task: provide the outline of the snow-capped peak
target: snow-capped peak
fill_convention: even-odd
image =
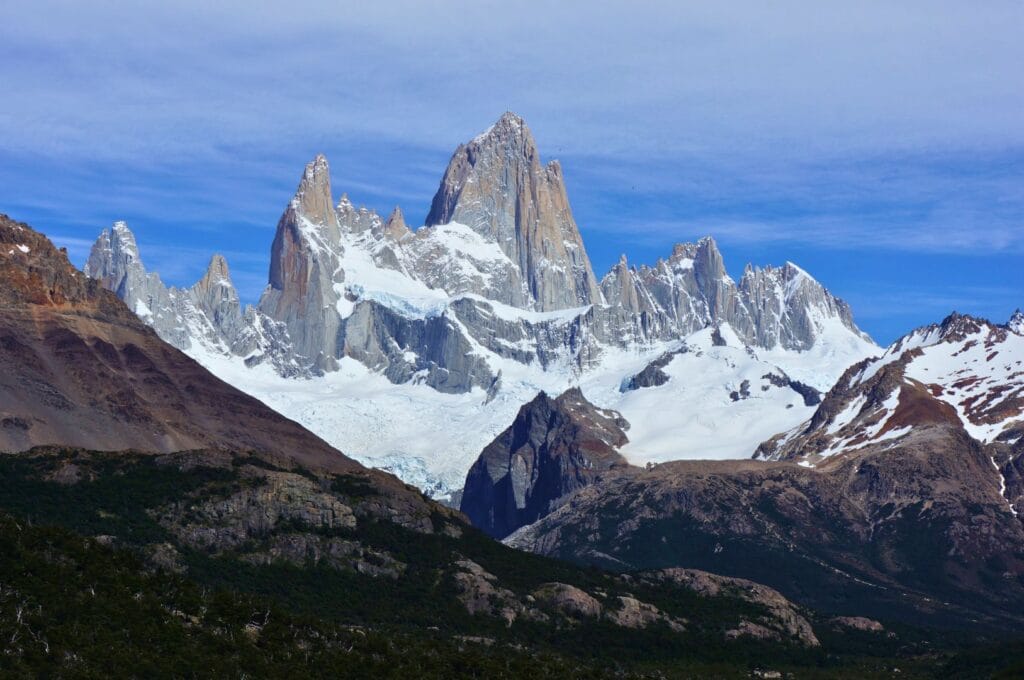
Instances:
[[[907,434],[914,427],[937,424],[957,425],[983,444],[1017,431],[1024,422],[1024,336],[979,318],[953,313],[940,323],[920,328],[895,341],[881,356],[853,365],[831,390],[825,402],[809,423],[787,433],[782,439],[766,443],[761,452],[766,457],[826,456],[856,449]]]
[[[1024,335],[1024,311],[1017,309],[1011,316],[1007,323],[1007,327],[1014,332],[1018,334]]]

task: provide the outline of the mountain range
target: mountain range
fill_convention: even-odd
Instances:
[[[142,266],[135,238],[123,223],[101,234],[85,270],[129,304],[167,341],[187,351],[221,377],[303,424],[368,465],[384,468],[463,510],[475,525],[519,548],[616,569],[694,567],[764,582],[812,607],[841,613],[852,602],[874,615],[897,612],[1001,621],[1023,596],[1017,555],[1024,539],[1019,521],[1024,347],[1020,314],[1001,326],[957,314],[881,349],[856,327],[850,308],[795,264],[745,269],[738,282],[729,276],[713,238],[680,244],[654,266],[629,266],[625,256],[601,278],[595,276],[572,214],[558,162],[542,164],[534,139],[523,120],[507,112],[495,125],[454,151],[423,227],[411,230],[397,207],[388,219],[333,197],[327,160],[319,155],[307,167],[277,226],[267,287],[257,305],[242,309],[222,258],[214,255],[207,274],[189,290],[167,288]],[[945,600],[946,608],[923,605],[934,597]]]
[[[143,265],[138,244],[124,222],[103,231],[93,248],[84,271],[114,292],[166,341],[186,352],[223,379],[301,423],[366,464],[387,469],[442,499],[457,493],[477,453],[541,390],[557,395],[574,385],[598,406],[618,410],[632,424],[624,454],[635,463],[694,457],[738,458],[750,456],[762,441],[809,418],[816,394],[826,392],[848,365],[882,351],[855,324],[849,307],[796,265],[746,267],[738,283],[728,275],[714,239],[679,244],[654,266],[629,266],[625,257],[600,279],[596,278],[569,204],[558,161],[542,164],[533,136],[522,118],[507,112],[493,126],[454,151],[423,226],[412,231],[398,208],[387,218],[353,204],[345,194],[335,203],[327,159],[319,155],[305,167],[296,192],[281,216],[271,248],[268,283],[257,304],[243,308],[223,258],[214,254],[204,278],[187,290],[168,287]],[[655,399],[675,407],[675,422],[667,424],[644,392],[628,389],[630,382],[659,376],[671,356],[700,367],[697,376],[669,382]]]

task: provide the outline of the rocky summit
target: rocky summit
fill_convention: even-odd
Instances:
[[[468,473],[462,497],[461,509],[477,527],[498,538],[502,538],[519,528],[549,514],[579,489],[597,482],[604,472],[629,465],[616,449],[628,441],[624,429],[629,426],[617,413],[599,410],[584,399],[579,389],[572,389],[553,399],[542,392],[531,402],[523,406],[512,425],[487,446]]]
[[[505,288],[496,292],[495,300],[517,307],[548,311],[601,303],[602,296],[569,205],[560,164],[554,160],[542,166],[534,139],[524,120],[511,112],[504,114],[492,127],[455,151],[432,203],[426,222],[428,226],[456,223],[465,224],[489,241],[496,243],[515,266]]]
[[[766,437],[799,424],[811,414],[803,398],[792,402],[762,375],[806,386],[809,394],[826,391],[849,364],[881,351],[856,327],[848,306],[796,265],[746,268],[738,282],[730,277],[714,239],[676,245],[671,254],[653,265],[630,266],[625,257],[598,281],[568,201],[562,170],[556,161],[543,163],[530,127],[519,117],[507,112],[489,129],[456,149],[441,181],[424,227],[409,228],[399,207],[386,218],[333,193],[328,159],[319,155],[307,165],[279,221],[271,247],[268,283],[257,304],[242,308],[222,258],[214,258],[204,279],[187,290],[168,287],[143,267],[138,244],[123,222],[100,234],[85,271],[115,293],[162,337],[237,387],[258,397],[368,464],[385,468],[441,497],[457,491],[476,456],[540,390],[557,395],[576,385],[593,404],[620,412],[633,425],[629,445],[635,462],[664,459],[670,440],[697,442],[707,424],[757,420],[772,430],[736,428],[737,438],[721,441],[716,457],[748,457]],[[623,392],[619,387],[661,356],[677,356],[682,344],[698,348],[712,330],[729,351],[693,352],[717,383],[711,401],[683,376],[661,383],[651,395]],[[681,413],[711,407],[700,423],[682,419],[673,433],[649,425],[645,399],[676,401]],[[434,423],[446,420],[460,425],[440,433]],[[296,378],[308,387],[300,393],[294,389]],[[743,392],[744,380],[756,388]]]

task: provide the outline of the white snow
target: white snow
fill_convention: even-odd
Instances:
[[[1001,412],[995,409],[1009,399],[1024,399],[1024,337],[982,323],[979,331],[957,340],[943,339],[941,327],[934,326],[918,330],[897,341],[881,356],[870,363],[852,381],[852,387],[863,385],[883,368],[903,357],[907,359],[905,378],[908,383],[925,386],[939,399],[953,407],[967,433],[984,443],[992,441],[1009,427],[1020,422],[1022,418],[1009,408]],[[858,395],[825,427],[825,434],[839,437],[820,455],[827,456],[883,441],[898,439],[911,431],[909,426],[890,429],[883,434],[899,402],[900,389],[894,389],[880,409],[864,412],[865,396]],[[858,426],[865,418],[871,418],[872,426]],[[794,429],[786,435],[791,438],[797,433]],[[1002,419],[991,417],[1001,413]]]
[[[847,404],[842,411],[835,416],[826,429],[826,434],[833,435],[849,425],[855,419],[862,409],[867,399],[863,395],[859,395]]]
[[[818,454],[824,458],[880,442],[899,438],[909,433],[910,427],[894,428],[882,434],[899,403],[900,390],[896,388],[882,404],[865,412],[866,397],[859,395],[844,408],[827,428],[826,433],[832,435],[839,435],[828,448]],[[857,423],[863,418],[871,418],[873,421],[871,425],[857,427]]]
[[[586,313],[591,309],[592,305],[545,312],[541,312],[530,310],[526,310],[515,307],[471,293],[454,296],[452,302],[461,299],[472,299],[489,307],[499,318],[509,321],[524,321],[536,324],[548,322],[568,322]]]
[[[280,413],[303,424],[348,455],[365,464],[391,471],[438,498],[461,488],[466,473],[483,448],[513,421],[520,407],[542,390],[554,396],[577,384],[596,406],[617,410],[630,422],[629,443],[621,450],[630,462],[641,465],[679,459],[715,458],[750,458],[759,443],[806,420],[814,412],[793,389],[771,385],[762,376],[780,372],[776,365],[750,355],[742,345],[714,347],[709,328],[684,339],[690,351],[677,356],[663,369],[670,377],[668,384],[621,393],[620,384],[663,353],[681,348],[680,341],[626,349],[606,348],[598,364],[580,375],[572,368],[569,355],[546,371],[536,364],[527,365],[497,356],[476,343],[471,351],[485,358],[494,372],[502,372],[502,388],[489,403],[480,388],[466,394],[443,394],[423,384],[394,384],[351,358],[341,358],[339,371],[308,380],[284,379],[265,364],[248,369],[241,360],[195,345],[189,352],[219,377],[259,398]],[[535,313],[487,302],[496,312],[513,318],[534,317]],[[728,393],[739,390],[743,380],[750,380],[749,398],[733,402]],[[548,313],[545,317],[570,319],[581,310]],[[728,343],[737,340],[733,329],[723,326],[721,331]],[[445,316],[457,325],[459,321],[449,310]]]
[[[815,407],[805,406],[801,395],[789,388],[771,385],[763,376],[778,372],[776,365],[751,357],[742,346],[714,347],[711,342],[711,330],[705,329],[685,339],[690,351],[675,356],[663,370],[671,379],[663,385],[620,393],[618,388],[622,381],[642,369],[650,361],[611,357],[608,362],[620,367],[619,371],[585,376],[580,383],[586,397],[597,405],[619,411],[632,426],[627,432],[630,442],[620,451],[635,465],[681,459],[713,459],[750,458],[759,444],[778,433],[791,429],[812,415]],[[749,397],[734,402],[729,393],[739,391],[743,380],[749,380]],[[732,330],[723,325],[723,336]]]
[[[999,492],[1002,497],[1007,500],[1007,504],[1010,511],[1015,517],[1018,516],[1018,512],[1006,496],[1006,482],[1005,477],[1002,473],[994,457],[991,458],[992,463],[998,474],[1000,479],[1000,488]]]
[[[267,364],[248,369],[241,360],[196,348],[189,352],[206,367],[223,379],[245,390],[282,414],[299,422],[348,455],[367,465],[391,470],[407,481],[436,496],[443,496],[462,487],[467,471],[483,447],[512,422],[520,406],[534,397],[539,388],[525,383],[510,386],[488,404],[484,392],[478,389],[466,394],[444,394],[422,384],[394,384],[348,356],[340,360],[338,371],[308,380],[282,378]]]
[[[16,246],[18,250],[24,254],[26,254],[30,252],[30,248],[24,244],[20,244]]]
[[[374,260],[370,251],[357,241],[347,243],[343,253],[338,255],[338,270],[344,272],[345,283],[334,283],[335,291],[341,299],[338,304],[338,310],[342,318],[348,318],[354,306],[346,300],[346,294],[356,300],[374,300],[410,318],[423,318],[439,315],[446,306],[450,299],[445,291],[431,288],[402,272],[381,267]]]
[[[458,254],[479,261],[486,261],[511,262],[496,242],[485,239],[468,226],[455,222],[446,224],[422,228],[416,231],[416,236],[423,239],[431,239],[444,246],[448,252]]]
[[[793,379],[813,387],[823,393],[828,391],[847,368],[858,361],[879,354],[881,349],[869,340],[851,333],[838,318],[816,315],[812,320],[815,325],[816,341],[812,347],[803,351],[784,350],[780,347],[770,350],[757,350],[758,357],[780,367]]]

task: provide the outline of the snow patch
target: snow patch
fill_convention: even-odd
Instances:
[[[999,492],[1002,497],[1006,499],[1009,510],[1015,517],[1018,516],[1018,512],[1006,496],[1006,480],[994,457],[992,457],[991,461],[999,476],[1000,482],[1000,487]]]

